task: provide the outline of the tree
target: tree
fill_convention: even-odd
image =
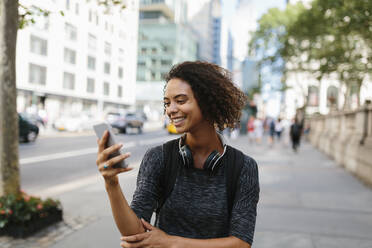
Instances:
[[[298,17],[305,9],[301,2],[294,5],[288,5],[286,9],[282,10],[275,8],[269,9],[268,12],[261,17],[258,22],[258,29],[253,33],[252,38],[249,44],[249,50],[250,54],[255,56],[258,60],[260,74],[267,74],[263,71],[268,71],[273,75],[277,75],[282,78],[280,87],[272,87],[284,92],[288,87],[286,83],[286,79],[289,71],[286,59],[282,53],[284,47],[287,41],[287,35],[289,26],[296,21]],[[262,83],[273,83],[266,81],[263,76]]]
[[[16,98],[17,94],[16,89],[16,72],[15,68],[16,50],[16,44],[18,24],[18,0],[0,0],[0,45],[1,49],[0,56],[1,60],[0,69],[0,127],[0,185],[0,196],[9,193],[15,193],[19,191],[19,183],[18,148],[18,120],[16,104]]]
[[[346,88],[344,108],[348,105],[350,94],[354,88],[359,96],[361,85],[372,71],[372,1],[368,0],[315,0],[306,9],[302,4],[290,5],[284,10],[272,9],[259,20],[259,29],[255,32],[249,49],[257,54],[262,64],[270,66],[272,70],[282,73],[282,84],[287,80],[289,74],[294,75],[298,73],[310,75],[320,83],[324,77],[336,77],[341,84]],[[305,109],[307,98],[305,96]]]
[[[49,11],[33,7],[27,7],[19,4],[18,0],[0,0],[0,91],[0,196],[7,194],[16,193],[20,190],[19,163],[18,154],[18,118],[16,102],[17,95],[16,82],[16,69],[15,65],[16,59],[16,53],[17,31],[19,27],[22,28],[26,25],[34,22],[33,15],[38,14],[49,15]],[[105,13],[109,14],[112,8],[117,7],[124,9],[125,5],[122,0],[96,0],[98,5],[105,7]],[[21,10],[19,13],[19,7]]]
[[[371,11],[372,5],[371,1],[365,0],[356,1],[334,0],[316,0],[312,4],[310,9],[306,11],[289,27],[286,40],[288,40],[282,52],[287,59],[305,54],[307,64],[312,66],[300,69],[307,71],[315,75],[319,80],[325,76],[336,76],[340,83],[346,87],[345,96],[344,108],[348,106],[349,97],[351,89],[355,88],[359,95],[361,86],[367,75],[371,73],[371,39],[370,32],[372,21]]]

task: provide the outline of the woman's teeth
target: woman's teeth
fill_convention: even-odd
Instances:
[[[183,116],[182,118],[178,118],[172,119],[173,123],[176,124],[180,122],[185,119]]]

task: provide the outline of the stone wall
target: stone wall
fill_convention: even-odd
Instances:
[[[372,186],[372,106],[367,105],[356,111],[342,112],[332,113],[325,116],[313,116],[306,119],[306,125],[310,125],[309,140],[314,146],[332,158],[339,164],[368,184]]]

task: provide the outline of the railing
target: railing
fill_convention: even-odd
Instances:
[[[306,123],[310,126],[309,139],[314,146],[335,160],[339,164],[357,176],[366,183],[372,185],[372,108],[371,104],[367,104],[358,110],[354,111],[332,113],[325,116],[312,116],[306,119]]]

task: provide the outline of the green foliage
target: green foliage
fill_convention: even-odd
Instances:
[[[285,66],[281,52],[286,41],[287,30],[291,23],[295,22],[299,14],[304,10],[304,6],[300,3],[295,5],[291,5],[283,11],[277,8],[270,8],[267,13],[262,16],[258,22],[258,29],[254,32],[251,40],[249,44],[249,51],[251,55],[253,55],[259,59],[259,65],[261,68],[265,66],[270,66],[273,73],[279,72],[283,72]]]
[[[56,201],[49,198],[45,200],[41,200],[39,197],[30,196],[23,192],[21,192],[16,195],[11,194],[0,197],[0,228],[4,228],[7,224],[21,224],[39,218],[44,218],[56,211],[61,210],[61,205],[59,201]]]
[[[48,16],[50,13],[50,11],[45,10],[35,6],[27,7],[21,4],[19,4],[19,29],[22,29],[27,26],[35,23],[35,17],[38,16]]]
[[[261,63],[270,65],[273,69],[283,72],[284,83],[288,73],[299,72],[308,72],[320,81],[325,76],[335,75],[341,83],[345,85],[349,93],[351,87],[356,87],[359,94],[360,87],[367,75],[372,73],[372,1],[368,0],[315,0],[306,8],[300,4],[287,6],[286,10],[272,9],[259,20],[259,28],[254,34],[250,46],[251,53],[257,53]]]
[[[27,6],[20,4],[19,5],[19,29],[22,29],[27,26],[35,23],[35,17],[40,16],[48,16],[53,13],[52,12],[35,6]],[[110,14],[111,10],[115,8],[120,8],[118,9],[123,10],[127,7],[123,0],[96,0],[97,4],[100,6],[104,7],[104,13],[109,14]],[[57,12],[62,16],[66,14],[61,10]],[[86,0],[87,4],[88,3],[92,0]]]

